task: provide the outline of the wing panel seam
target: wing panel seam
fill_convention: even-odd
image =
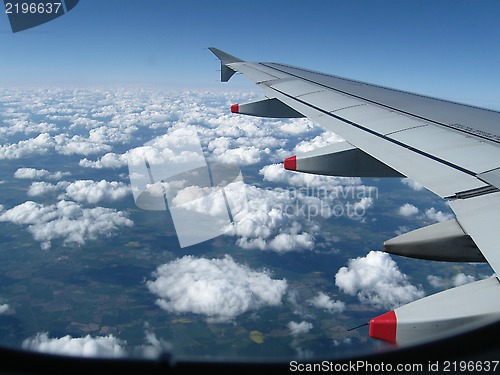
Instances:
[[[386,136],[396,134],[410,130],[412,130],[429,126],[428,124],[419,124],[421,125],[417,125],[407,128],[401,129],[391,132],[385,134]]]

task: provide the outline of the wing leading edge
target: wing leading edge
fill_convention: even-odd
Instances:
[[[488,262],[496,273],[500,273],[500,254],[498,242],[498,226],[500,219],[500,112],[452,102],[281,64],[244,61],[215,48],[209,48],[221,61],[221,81],[226,82],[237,71],[266,91],[267,99],[247,105],[232,106],[232,112],[266,117],[306,117],[341,136],[346,141],[288,158],[284,161],[284,168],[301,172],[329,175],[371,177],[410,177],[447,201],[457,217],[452,220],[422,228],[387,241],[384,245],[385,252],[424,259],[447,261]],[[370,321],[370,336],[400,345],[414,344],[465,332],[500,320],[500,282],[495,276],[441,292],[400,307]]]

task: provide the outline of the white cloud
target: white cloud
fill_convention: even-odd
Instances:
[[[61,181],[54,185],[46,182],[33,182],[27,192],[28,196],[40,196],[53,193],[60,192],[59,199],[70,199],[81,203],[96,204],[102,201],[116,201],[122,199],[131,193],[130,187],[122,182],[101,180],[102,181],[84,180],[78,180],[74,182]]]
[[[246,312],[266,306],[276,306],[281,304],[281,300],[287,288],[286,280],[276,280],[271,278],[267,272],[256,272],[246,266],[238,264],[229,256],[219,259],[196,258],[191,256],[185,256],[177,260],[160,266],[153,275],[155,280],[147,282],[147,286],[150,291],[159,297],[156,302],[161,308],[174,313],[191,313],[203,315],[210,321],[229,321]]]
[[[459,274],[455,275],[452,281],[454,286],[458,286],[467,284],[476,280],[476,278],[475,277],[471,275],[467,275],[463,273],[457,273]]]
[[[37,137],[26,140],[22,140],[17,143],[11,144],[0,145],[0,160],[5,159],[18,159],[24,157],[36,155],[42,155],[46,154],[55,147],[55,142],[53,138],[47,133],[40,133]]]
[[[407,217],[415,215],[419,212],[419,209],[415,206],[409,203],[406,203],[398,209],[398,214],[402,216]]]
[[[454,215],[452,214],[444,213],[441,211],[437,211],[433,206],[425,211],[425,214],[427,218],[438,222],[441,222],[453,219]]]
[[[405,178],[401,179],[401,181],[402,183],[408,186],[412,189],[416,191],[420,191],[424,189],[424,186],[421,184],[409,178]]]
[[[223,152],[219,154],[212,154],[211,156],[217,160],[223,163],[242,165],[249,165],[254,164],[260,162],[262,150],[257,148],[253,146],[240,146],[240,147],[228,149]]]
[[[17,133],[22,133],[26,135],[34,133],[45,133],[57,131],[57,127],[55,124],[46,122],[36,123],[27,120],[28,116],[19,115],[21,116],[17,118],[7,119],[3,120],[4,124],[7,124],[11,126],[4,126],[0,127],[0,136],[9,137]]]
[[[86,155],[101,153],[111,150],[112,147],[106,144],[89,141],[89,139],[79,135],[59,134],[53,137],[48,133],[41,133],[36,137],[10,144],[0,145],[0,159],[17,159],[30,156],[39,155],[44,155],[54,150],[61,154],[66,155],[78,154],[88,156]]]
[[[122,182],[113,181],[109,182],[104,180],[97,182],[90,180],[78,180],[66,186],[66,196],[78,202],[85,202],[91,204],[95,204],[103,200],[114,201],[122,199],[131,193],[130,187]]]
[[[261,160],[261,154],[265,152],[265,148],[260,144],[258,148],[253,144],[249,144],[241,138],[234,140],[226,136],[218,137],[210,141],[208,145],[208,149],[210,153],[210,159],[222,163],[242,165],[249,165],[257,163]],[[238,140],[243,143],[244,144],[238,144]],[[255,144],[259,144],[256,141]]]
[[[122,154],[112,153],[107,153],[97,160],[93,161],[86,158],[80,160],[79,164],[81,167],[99,169],[107,168],[112,169],[116,169],[124,167],[127,165],[127,156]]]
[[[25,179],[30,179],[34,180],[37,179],[41,179],[60,180],[62,177],[70,175],[70,172],[59,172],[51,173],[45,169],[25,168],[18,168],[14,174],[14,178]]]
[[[279,127],[282,132],[286,134],[297,135],[302,135],[307,134],[320,128],[320,126],[316,124],[307,118],[298,118],[296,119],[291,119],[283,124]]]
[[[428,282],[435,288],[440,289],[445,289],[462,285],[475,281],[476,279],[474,276],[465,274],[461,272],[457,274],[450,280],[438,276],[432,275],[428,275],[427,278]]]
[[[80,160],[79,165],[82,167],[99,169],[106,168],[115,169],[123,167],[129,164],[135,165],[139,165],[147,160],[151,164],[155,164],[159,166],[169,165],[167,163],[179,163],[194,162],[201,157],[196,151],[201,150],[196,129],[192,127],[173,130],[168,133],[153,139],[145,145],[139,147],[135,147],[127,151],[123,154],[119,154],[111,152],[107,153],[95,161],[90,160],[86,158]],[[205,158],[201,161],[205,162]]]
[[[83,208],[74,202],[62,200],[56,204],[46,206],[32,201],[25,202],[6,211],[0,212],[0,222],[11,222],[18,225],[28,225],[28,230],[33,236],[36,241],[40,241],[42,249],[47,249],[51,247],[51,240],[62,238],[65,245],[73,244],[83,245],[87,239],[93,240],[103,236],[109,236],[118,230],[119,227],[126,226],[131,227],[133,223],[124,212],[107,208],[99,207],[88,209]]]
[[[359,201],[354,204],[353,209],[357,216],[363,216],[365,212],[367,209],[372,207],[374,202],[373,198],[371,197],[362,197]]]
[[[309,322],[303,321],[299,323],[292,321],[288,323],[288,327],[291,332],[292,336],[296,336],[308,333],[313,327],[313,324]]]
[[[9,310],[10,306],[7,304],[0,304],[0,315],[4,314]]]
[[[92,141],[82,136],[78,135],[71,136],[66,134],[60,134],[53,137],[56,143],[55,148],[59,153],[66,155],[74,155],[72,154],[85,155],[96,154],[105,152],[109,151],[113,148],[106,144],[101,143]]]
[[[234,222],[227,234],[239,237],[237,244],[243,248],[266,250],[271,250],[281,253],[307,249],[311,250],[314,246],[314,238],[312,234],[316,228],[315,224],[300,213],[296,215],[291,213],[295,208],[294,201],[285,190],[266,190],[247,185],[246,190],[248,202],[248,209],[233,217]]]
[[[248,209],[244,214],[235,216],[232,230],[228,234],[240,237],[237,242],[240,247],[283,252],[308,249],[313,249],[315,241],[314,234],[318,232],[320,219],[345,216],[354,219],[363,218],[367,210],[372,207],[377,193],[376,188],[362,185],[359,178],[344,178],[296,173],[284,170],[281,164],[272,164],[262,168],[259,173],[264,176],[264,180],[292,185],[286,189],[276,188],[261,189],[254,186],[248,186],[246,190],[248,201]]]
[[[379,308],[394,308],[422,297],[424,296],[424,292],[420,288],[413,285],[408,281],[408,277],[400,271],[396,264],[387,253],[376,251],[371,251],[367,256],[349,260],[347,267],[342,267],[337,273],[335,277],[337,286],[346,293],[354,296],[357,295],[359,300],[363,303],[367,303]]]
[[[285,170],[283,164],[279,163],[277,164],[271,164],[263,167],[259,172],[263,176],[266,181],[281,183],[285,183],[292,186],[312,188],[313,187],[319,187],[332,189],[332,187],[339,186],[346,186],[361,185],[361,179],[357,177],[344,177],[328,176],[305,173],[301,173]]]
[[[47,170],[43,169],[37,170],[39,169],[29,168],[19,168],[14,174],[15,179],[16,178],[25,179],[41,179],[46,177],[50,174]]]
[[[32,338],[24,340],[22,345],[23,349],[31,350],[39,352],[63,355],[86,357],[119,358],[127,356],[124,348],[125,342],[116,338],[112,335],[93,337],[89,335],[82,337],[73,338],[69,335],[59,338],[49,338],[48,333],[41,333]]]
[[[295,147],[294,152],[297,153],[303,153],[307,152],[335,143],[342,142],[343,140],[341,137],[334,133],[326,131],[312,139],[302,141],[298,143]]]
[[[342,313],[345,309],[345,303],[337,300],[332,300],[326,293],[320,292],[315,296],[308,301],[314,306],[318,308],[326,310],[332,313]]]
[[[88,140],[93,143],[98,144],[103,144],[107,143],[116,144],[124,144],[130,142],[131,139],[134,132],[138,131],[138,127],[133,125],[116,127],[112,127],[108,125],[109,126],[102,126],[90,130]]]
[[[141,345],[134,350],[139,357],[153,359],[159,358],[163,354],[167,352],[171,352],[173,348],[171,343],[164,340],[157,338],[155,334],[151,332],[145,331],[145,339],[146,343],[143,345]]]
[[[64,181],[56,184],[55,185],[44,181],[34,181],[30,186],[26,194],[31,197],[54,193],[58,192],[65,188],[69,183]]]

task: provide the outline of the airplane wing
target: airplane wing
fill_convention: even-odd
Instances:
[[[409,177],[447,201],[456,215],[455,219],[424,227],[389,240],[384,245],[385,252],[428,260],[467,262],[488,262],[497,275],[500,271],[500,112],[447,101],[282,64],[244,61],[215,48],[209,48],[221,61],[221,81],[226,82],[237,72],[254,82],[265,91],[267,99],[250,103],[232,105],[231,112],[266,117],[306,117],[342,137],[345,141],[284,159],[284,168],[300,172],[344,176],[373,177]],[[438,293],[397,308],[370,321],[369,336],[402,346],[447,337],[500,321],[500,281],[494,276],[489,278]]]

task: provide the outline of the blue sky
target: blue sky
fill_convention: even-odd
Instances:
[[[214,46],[246,60],[281,62],[334,74],[491,108],[500,109],[500,50],[497,45],[500,35],[500,1],[358,1],[296,0],[278,1],[174,0],[81,0],[79,4],[66,15],[36,28],[13,34],[4,13],[0,18],[1,71],[0,85],[128,85],[172,87],[218,87],[218,64],[206,47]],[[254,87],[238,77],[229,87]]]

